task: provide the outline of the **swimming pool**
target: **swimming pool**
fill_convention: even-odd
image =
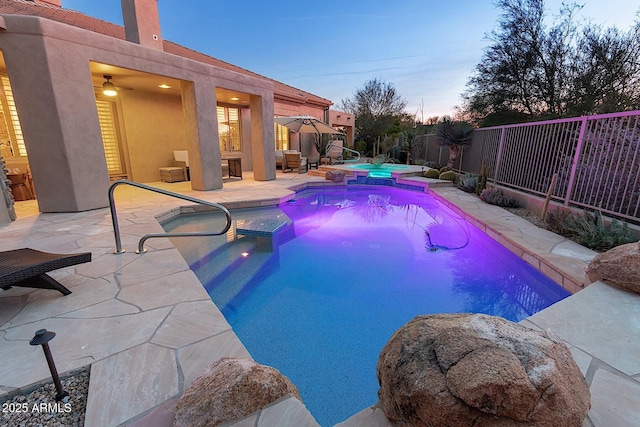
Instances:
[[[256,361],[277,368],[296,384],[306,405],[322,426],[332,425],[375,403],[378,389],[375,368],[380,350],[395,331],[418,314],[450,312],[492,313],[517,322],[570,294],[427,194],[386,187],[349,186],[322,190],[306,190],[297,194],[295,199],[276,207],[236,211],[232,214],[242,228],[252,218],[284,222],[284,227],[272,238],[259,235],[239,235],[232,230],[226,237],[173,240],[225,316]],[[223,219],[212,215],[173,222],[167,229],[195,230]]]
[[[385,163],[381,164],[359,163],[359,164],[348,165],[349,168],[359,170],[365,170],[369,171],[368,176],[374,178],[391,178],[391,172],[394,171],[408,170],[408,166],[404,165],[394,164]]]

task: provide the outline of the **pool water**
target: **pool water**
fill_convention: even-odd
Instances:
[[[361,163],[363,164],[356,164],[347,166],[352,169],[363,170],[369,170],[368,177],[377,178],[391,178],[391,171],[406,170],[409,168],[406,165],[390,164],[389,163],[377,164]]]
[[[262,218],[279,219],[288,223],[275,237],[229,235],[211,239],[173,239],[237,334],[257,362],[275,367],[292,380],[309,410],[323,427],[342,421],[377,401],[376,363],[381,349],[396,330],[418,314],[463,312],[484,313],[518,321],[566,297],[569,293],[427,194],[387,187],[362,186],[325,190],[307,190],[297,194],[296,198],[277,207],[231,212],[234,219]],[[168,229],[193,230],[223,219],[214,217],[175,222]]]

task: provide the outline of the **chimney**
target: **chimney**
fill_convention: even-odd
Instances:
[[[161,37],[158,7],[158,0],[121,0],[126,40],[147,47],[161,51],[163,51],[162,37]]]

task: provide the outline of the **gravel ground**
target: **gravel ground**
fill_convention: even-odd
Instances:
[[[539,215],[537,215],[530,211],[524,208],[504,208],[514,214],[521,217],[526,220],[530,222],[540,228],[547,229],[545,221],[541,219]]]
[[[56,390],[53,382],[44,385],[27,394],[19,394],[6,401],[1,403],[0,422],[0,427],[84,427],[84,421],[89,384],[89,370],[87,369],[60,380],[63,390],[69,393],[69,397],[59,402],[55,400]]]

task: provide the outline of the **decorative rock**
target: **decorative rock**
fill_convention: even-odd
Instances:
[[[566,346],[556,338],[497,317],[471,314],[441,314],[416,317],[397,331],[382,350],[377,367],[377,374],[380,385],[378,395],[386,416],[397,425],[428,426],[534,426],[539,427],[582,426],[590,407],[589,387]]]
[[[334,171],[330,171],[326,172],[326,180],[330,180],[335,183],[338,183],[343,181],[345,177],[345,173],[342,171],[336,170],[332,170]]]
[[[640,294],[640,242],[636,243],[631,243],[618,246],[604,253],[598,254],[589,264],[586,271],[590,282],[601,281],[614,286],[636,293]]]
[[[292,395],[301,400],[297,389],[291,381],[274,368],[261,365],[247,359],[235,358],[223,358],[210,366],[185,390],[176,407],[174,427],[216,426],[222,423],[243,418],[288,394]]]

